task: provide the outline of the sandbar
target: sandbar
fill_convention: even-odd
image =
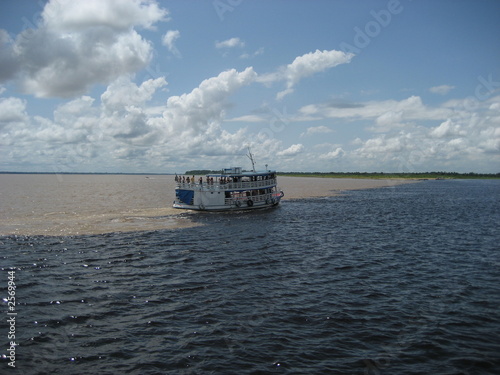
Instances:
[[[369,189],[387,187],[408,183],[415,182],[415,180],[405,179],[372,179],[350,178],[293,177],[283,176],[278,176],[279,186],[285,193],[284,199],[303,199],[317,197],[331,196],[338,195],[345,191]]]

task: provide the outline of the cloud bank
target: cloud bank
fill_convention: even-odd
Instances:
[[[154,54],[154,44],[142,35],[151,35],[159,24],[169,20],[169,12],[154,1],[138,0],[90,1],[79,3],[67,0],[48,1],[38,24],[14,37],[0,29],[0,82],[14,82],[26,96],[17,97],[0,85],[0,170],[83,171],[128,171],[177,172],[198,167],[215,168],[233,163],[239,165],[248,145],[263,160],[283,170],[318,170],[318,160],[323,170],[368,171],[372,170],[415,171],[426,165],[435,165],[436,169],[465,171],[478,169],[497,170],[500,163],[500,97],[485,85],[480,87],[478,100],[455,98],[439,104],[430,104],[415,95],[400,99],[313,102],[291,109],[277,109],[277,104],[261,103],[260,109],[237,114],[228,120],[233,95],[249,90],[254,94],[269,91],[278,101],[299,90],[301,80],[351,62],[354,54],[333,50],[318,50],[302,54],[267,72],[258,72],[250,66],[216,72],[182,94],[164,96],[169,84],[162,73],[141,81],[137,74],[149,66]],[[67,98],[50,113],[33,115],[31,96]],[[168,30],[158,34],[159,43],[177,57],[182,57],[175,46],[181,35],[180,30]],[[245,42],[235,37],[209,45],[213,49],[244,48]],[[342,129],[354,125],[365,130],[355,138],[338,140]],[[449,84],[430,88],[433,94],[449,95],[454,87]],[[287,137],[288,133],[301,138],[302,144]],[[489,76],[487,82],[495,89],[497,84]]]
[[[130,0],[102,2],[90,1],[80,4],[65,0],[48,2],[35,29],[22,31],[13,41],[5,31],[0,32],[2,47],[2,81],[14,80],[23,92],[38,97],[59,97],[73,99],[53,110],[52,117],[28,116],[28,102],[15,97],[0,98],[0,125],[3,130],[0,140],[2,145],[9,149],[8,164],[20,168],[35,157],[41,165],[47,165],[54,170],[76,170],[97,165],[104,170],[115,169],[123,163],[129,169],[163,170],[167,168],[175,168],[201,157],[209,158],[211,166],[230,157],[240,157],[249,144],[263,159],[292,158],[305,151],[302,144],[285,145],[263,133],[256,134],[248,128],[229,131],[223,127],[230,96],[244,87],[256,83],[285,82],[289,90],[302,79],[348,61],[353,57],[338,51],[318,51],[299,56],[290,64],[271,73],[259,74],[250,66],[242,70],[230,69],[203,81],[190,92],[169,97],[164,104],[152,106],[151,101],[159,90],[163,90],[169,84],[163,76],[134,83],[134,74],[147,66],[152,57],[153,45],[139,34],[140,29],[154,30],[155,24],[168,20],[168,12],[153,1]],[[161,39],[161,43],[176,56],[181,57],[174,43],[181,37],[179,30],[168,30]],[[238,37],[215,43],[217,48],[241,48],[246,44]],[[86,95],[95,84],[107,84],[106,88],[99,98]]]
[[[15,79],[23,92],[38,97],[59,97],[68,98],[87,92],[91,86],[97,83],[108,84],[118,77],[135,72],[145,67],[150,62],[152,54],[152,45],[139,34],[136,29],[152,29],[155,23],[167,20],[168,12],[158,6],[156,2],[134,0],[118,1],[107,1],[91,0],[83,2],[76,2],[69,0],[49,1],[43,10],[39,24],[20,33],[15,40],[7,40],[5,30],[0,35],[2,58],[0,62],[3,72],[0,78],[4,81]]]

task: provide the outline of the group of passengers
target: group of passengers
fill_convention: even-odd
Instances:
[[[238,176],[231,177],[227,177],[221,176],[219,179],[219,184],[224,184],[241,182],[245,182],[242,177],[236,177]],[[188,176],[178,176],[176,173],[175,177],[175,181],[178,183],[196,184],[195,176],[190,177]],[[264,176],[254,176],[244,177],[250,181],[266,180],[272,178],[273,176],[266,175]],[[213,177],[206,176],[206,184],[213,185],[214,181]],[[203,177],[199,177],[198,182],[201,185],[203,185]]]
[[[221,184],[225,184],[235,182],[237,182],[238,177],[220,177],[219,182]]]
[[[188,184],[196,184],[195,176],[190,177],[188,176],[178,176],[176,173],[175,178],[175,182],[179,183]],[[212,184],[215,182],[214,181],[213,177],[208,177],[207,175],[206,179],[206,183],[208,184]],[[203,177],[199,176],[198,182],[201,186],[203,183]]]
[[[193,175],[191,179],[189,176],[178,176],[176,173],[175,178],[175,182],[180,183],[186,183],[188,184],[193,183],[195,182],[195,178]]]

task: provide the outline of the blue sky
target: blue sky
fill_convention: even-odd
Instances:
[[[189,169],[217,169],[238,164],[247,168],[246,148],[250,146],[260,169],[266,164],[279,171],[373,171],[398,172],[443,171],[499,173],[500,158],[500,23],[500,1],[488,0],[297,1],[231,0],[185,1],[100,0],[80,2],[66,0],[32,1],[4,0],[0,6],[0,171],[92,172],[182,172]]]

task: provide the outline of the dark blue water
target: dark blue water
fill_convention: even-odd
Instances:
[[[189,229],[73,237],[0,237],[2,298],[6,295],[8,267],[16,267],[16,342],[16,368],[11,370],[5,357],[0,360],[0,373],[39,374],[375,374],[499,374],[500,363],[500,181],[430,181],[389,188],[351,192],[339,197],[286,201],[277,209],[258,212],[211,214],[201,213],[195,217],[204,226]],[[6,303],[2,304],[0,333],[1,355],[8,351]]]

